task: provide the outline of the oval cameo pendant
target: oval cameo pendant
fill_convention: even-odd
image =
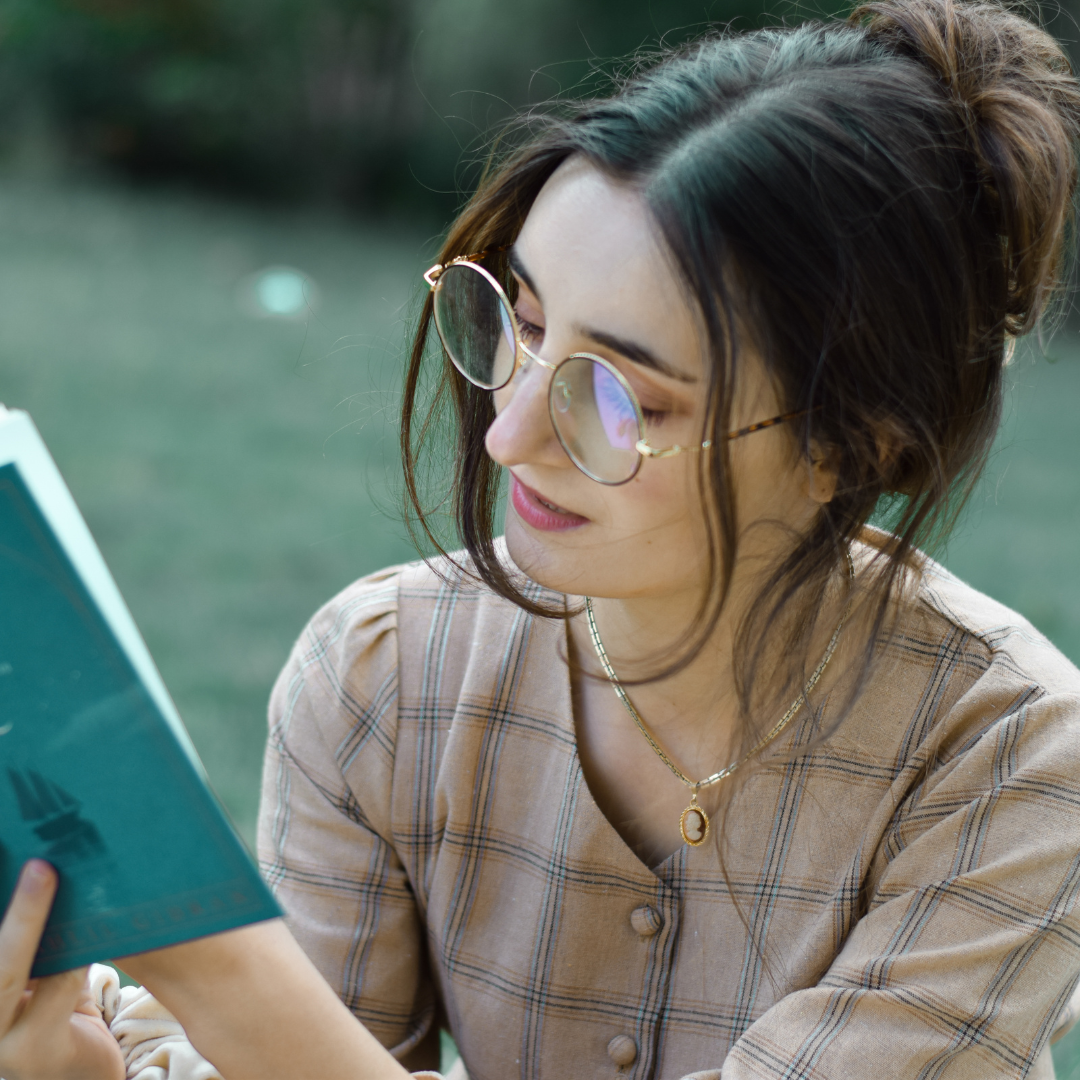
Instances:
[[[690,804],[683,812],[680,818],[680,832],[685,843],[691,846],[700,846],[705,840],[709,831],[709,820],[705,812],[695,801]]]

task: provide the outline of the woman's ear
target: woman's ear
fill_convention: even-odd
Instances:
[[[889,416],[876,422],[872,428],[878,459],[879,470],[883,476],[889,476],[904,450],[912,443],[912,438],[905,425],[894,417]]]
[[[810,500],[822,505],[831,501],[835,495],[838,479],[839,453],[835,448],[826,450],[814,441],[810,449],[809,467],[806,472],[807,482],[807,496]]]

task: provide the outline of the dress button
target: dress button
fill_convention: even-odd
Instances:
[[[636,932],[643,937],[650,937],[657,933],[662,926],[663,920],[659,913],[650,906],[646,905],[633,910],[631,917],[631,925]]]
[[[637,1047],[634,1039],[626,1035],[618,1035],[610,1040],[607,1049],[609,1057],[615,1065],[621,1068],[630,1065],[637,1059]]]

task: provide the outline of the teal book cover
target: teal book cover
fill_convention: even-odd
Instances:
[[[0,908],[6,906],[22,864],[30,857],[44,858],[59,870],[60,888],[32,973],[39,976],[173,944],[280,915],[280,910],[208,786],[201,766],[82,520],[28,416],[0,409]]]

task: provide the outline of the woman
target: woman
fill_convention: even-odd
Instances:
[[[1056,44],[1030,23],[997,7],[938,0],[882,0],[857,9],[847,24],[706,38],[630,78],[615,96],[548,124],[483,181],[426,278],[432,288],[407,377],[402,436],[410,494],[432,539],[416,457],[449,404],[458,442],[452,483],[432,492],[452,507],[467,553],[372,575],[330,602],[304,632],[273,694],[259,850],[296,940],[363,1028],[332,1000],[279,926],[258,927],[123,962],[183,1021],[194,1044],[228,1076],[400,1076],[368,1031],[409,1069],[435,1065],[439,1024],[450,1026],[471,1077],[932,1077],[1053,1076],[1047,1042],[1066,1025],[1080,969],[1079,674],[1031,625],[936,567],[915,545],[943,533],[979,471],[998,424],[1003,369],[1014,338],[1037,324],[1057,284],[1074,188],[1080,93]],[[448,359],[433,390],[424,383],[432,318]],[[43,904],[17,898],[24,953]],[[509,473],[504,543],[493,540],[497,489]]]

